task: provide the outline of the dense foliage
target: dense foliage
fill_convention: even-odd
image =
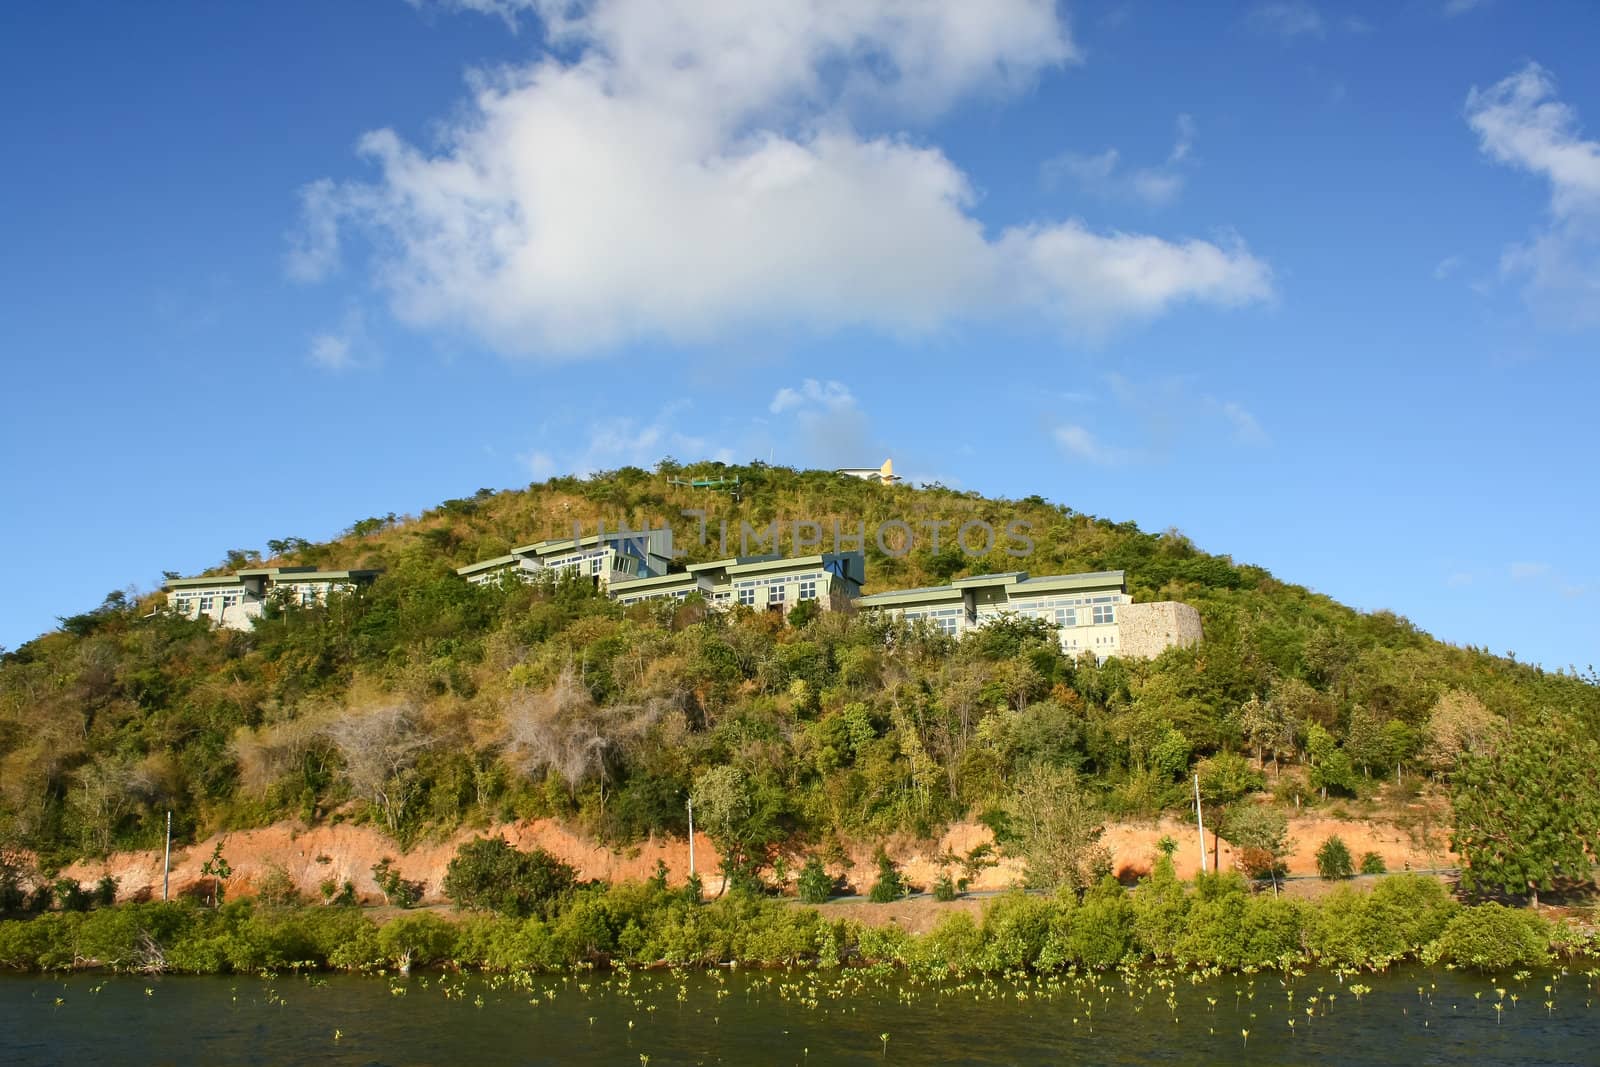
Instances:
[[[1165,863],[1134,893],[1110,879],[1083,895],[1036,896],[1013,892],[990,902],[978,923],[966,912],[949,912],[928,935],[912,937],[896,926],[869,927],[813,909],[737,893],[708,904],[654,882],[578,888],[547,915],[527,917],[481,914],[461,919],[411,911],[380,925],[353,907],[263,907],[250,901],[231,901],[212,909],[185,903],[137,904],[0,922],[0,968],[62,970],[85,967],[175,973],[251,973],[301,967],[363,970],[449,964],[495,970],[542,970],[597,963],[704,966],[732,961],[761,965],[891,963],[948,972],[1055,971],[1070,967],[1104,968],[1141,961],[1230,970],[1304,965],[1381,969],[1405,958],[1497,969],[1536,965],[1558,950],[1569,954],[1593,949],[1584,936],[1533,915],[1494,904],[1463,908],[1436,881],[1416,875],[1391,875],[1367,895],[1343,890],[1319,904],[1250,894],[1238,875],[1203,877],[1192,890],[1177,881]]]
[[[422,834],[517,817],[560,816],[613,843],[686,831],[685,799],[741,871],[769,862],[775,846],[927,833],[964,814],[1017,822],[1014,848],[1052,818],[1077,827],[1079,812],[1041,809],[1024,788],[1072,778],[1089,809],[1112,815],[1150,815],[1186,804],[1188,775],[1200,772],[1207,805],[1225,805],[1269,783],[1288,801],[1341,803],[1386,778],[1453,774],[1493,745],[1505,722],[1544,713],[1574,737],[1595,737],[1600,695],[1591,677],[1543,671],[1478,649],[1443,646],[1390,612],[1361,614],[1253,567],[1200,551],[1180,534],[1103,521],[1039,499],[991,500],[943,488],[883,487],[822,472],[664,462],[655,473],[634,468],[446,502],[416,519],[366,518],[330,544],[275,538],[270,563],[384,568],[371,588],[318,607],[272,610],[249,632],[218,630],[156,610],[161,598],[116,594],[0,661],[0,855],[35,854],[44,868],[118,848],[158,847],[169,808],[179,842],[284,818],[370,820],[403,846]],[[740,523],[766,530],[775,519],[865,529],[869,588],[893,588],[1021,567],[1038,574],[1124,568],[1136,599],[1182,599],[1202,612],[1205,643],[1145,662],[1069,658],[1039,623],[999,624],[960,640],[867,617],[820,612],[716,614],[697,604],[620,607],[578,582],[546,587],[467,585],[451,569],[572,528],[672,523],[691,561],[736,552]],[[970,520],[1028,523],[1033,555],[970,557],[949,545],[948,531]],[[924,535],[906,555],[872,536],[885,519],[946,523],[938,551]],[[1085,884],[1098,874],[1086,827],[1083,852],[1069,869],[1036,864],[1042,884]],[[739,475],[741,499],[669,485],[668,476]],[[699,543],[700,520],[680,509],[705,509],[709,543]],[[227,565],[256,561],[256,553],[234,550]],[[722,521],[735,544],[717,544]]]

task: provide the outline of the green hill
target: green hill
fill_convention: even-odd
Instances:
[[[47,866],[117,848],[157,847],[169,807],[181,838],[292,817],[373,819],[400,841],[505,817],[561,816],[614,843],[685,830],[684,797],[715,768],[731,833],[756,856],[770,843],[920,833],[1004,806],[1012,777],[1033,763],[1076,767],[1110,813],[1137,817],[1184,805],[1189,771],[1246,779],[1276,760],[1283,789],[1367,798],[1399,771],[1403,792],[1448,768],[1461,734],[1483,715],[1509,719],[1545,709],[1589,736],[1600,730],[1600,690],[1593,681],[1434,641],[1396,614],[1357,612],[1254,567],[1200,551],[1179,533],[1149,533],[1038,499],[996,500],[937,487],[881,486],[824,472],[664,461],[654,473],[635,468],[447,501],[416,519],[368,518],[325,545],[284,537],[261,562],[384,570],[372,587],[318,607],[270,613],[246,633],[159,613],[160,595],[133,604],[118,596],[6,655],[0,663],[0,846],[33,850]],[[796,625],[773,615],[645,605],[624,609],[577,583],[548,588],[468,586],[452,569],[548,536],[669,521],[691,560],[717,558],[719,523],[765,529],[774,519],[866,528],[868,590],[940,583],[964,575],[1026,568],[1035,575],[1123,568],[1135,600],[1185,600],[1202,612],[1205,642],[1149,661],[1072,661],[1035,625],[1000,625],[956,641],[862,616],[821,615]],[[918,545],[903,557],[882,552],[871,533],[891,518],[918,524],[1026,521],[1035,550],[1026,559]],[[741,497],[669,484],[669,478],[738,476]],[[709,544],[683,509],[707,511]],[[235,550],[222,567],[253,565],[260,555]]]

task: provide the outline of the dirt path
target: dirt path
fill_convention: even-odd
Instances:
[[[424,884],[424,901],[441,901],[440,883],[458,845],[478,833],[502,836],[520,848],[542,847],[577,868],[580,877],[616,881],[649,877],[658,860],[666,864],[671,881],[682,884],[689,872],[689,846],[685,839],[652,839],[619,850],[600,845],[550,819],[496,825],[482,831],[463,831],[403,852],[373,826],[344,824],[308,828],[290,823],[215,836],[174,852],[171,879],[173,896],[202,890],[201,867],[219,840],[234,872],[227,885],[231,894],[251,894],[267,874],[280,867],[306,897],[317,900],[322,883],[351,881],[361,899],[372,904],[382,899],[370,869],[383,858],[392,857],[403,876]],[[1356,859],[1369,850],[1380,853],[1390,871],[1453,866],[1456,858],[1440,845],[1429,851],[1416,847],[1402,830],[1385,823],[1310,818],[1291,820],[1289,834],[1296,847],[1288,860],[1291,875],[1315,874],[1314,850],[1332,833],[1342,837]],[[1102,841],[1112,850],[1118,874],[1126,877],[1147,871],[1159,840],[1168,835],[1181,844],[1175,860],[1180,877],[1190,878],[1199,868],[1198,843],[1193,824],[1167,820],[1157,823],[1109,825]],[[987,827],[972,821],[952,825],[936,842],[890,841],[885,845],[913,887],[929,888],[944,868],[938,859],[947,853],[963,854],[993,838]],[[121,899],[147,899],[161,896],[162,855],[161,851],[115,853],[105,860],[72,864],[62,873],[89,883],[108,873],[119,879]],[[999,891],[1021,882],[1021,866],[1009,859],[982,873],[969,888],[975,891]],[[871,844],[855,848],[843,873],[849,883],[864,893],[875,877]],[[717,850],[704,835],[696,835],[695,860],[710,895],[719,891]],[[1223,842],[1218,854],[1223,869],[1232,869],[1233,850]],[[799,867],[798,857],[791,857],[790,869]],[[1216,843],[1208,833],[1207,850]]]

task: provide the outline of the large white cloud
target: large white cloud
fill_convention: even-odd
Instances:
[[[1527,277],[1527,294],[1535,307],[1574,326],[1600,325],[1600,141],[1582,137],[1577,111],[1557,98],[1554,80],[1544,68],[1532,63],[1485,90],[1471,90],[1465,109],[1470,126],[1478,134],[1482,151],[1497,161],[1543,177],[1550,186],[1549,222],[1524,244],[1508,249],[1502,261],[1506,271]]]
[[[920,123],[972,92],[1008,92],[1078,55],[1050,0],[828,0],[721,3],[710,0],[604,0],[578,5],[510,0],[456,0],[456,5],[512,16],[536,8],[553,51],[523,69],[478,76],[473,104],[430,151],[382,129],[364,136],[360,148],[380,172],[374,182],[308,185],[290,271],[302,279],[323,276],[338,263],[340,242],[354,230],[369,240],[375,272],[399,317],[417,325],[463,328],[503,350],[549,357],[590,353],[644,337],[695,343],[751,326],[798,326],[819,330],[860,325],[903,335],[933,331],[956,317],[1041,310],[1075,333],[1096,334],[1187,300],[1236,305],[1270,293],[1268,267],[1239,244],[1092,231],[1076,220],[1038,222],[990,235],[972,213],[977,197],[966,175],[936,147],[903,136],[865,136],[855,128],[861,115]]]

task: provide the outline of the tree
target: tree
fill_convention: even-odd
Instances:
[[[1515,896],[1529,895],[1536,907],[1540,890],[1550,891],[1557,879],[1591,882],[1594,862],[1600,854],[1600,744],[1592,737],[1579,737],[1575,726],[1563,728],[1544,715],[1516,725],[1493,752],[1463,754],[1452,793],[1455,827],[1451,845],[1463,858],[1462,886],[1472,892],[1496,889]]]
[[[202,864],[201,871],[202,876],[211,879],[211,904],[216,907],[224,898],[226,880],[230,878],[233,872],[231,865],[222,853],[223,843],[219,840],[214,847],[213,854]]]
[[[1338,880],[1352,878],[1354,873],[1352,857],[1348,847],[1338,835],[1330,835],[1316,851],[1315,858],[1320,877],[1326,880]]]
[[[1454,688],[1440,696],[1431,709],[1425,729],[1420,758],[1437,773],[1447,776],[1455,771],[1463,755],[1490,752],[1505,731],[1505,721],[1489,709],[1472,693]]]
[[[1243,804],[1231,809],[1219,830],[1220,836],[1227,840],[1239,852],[1239,863],[1252,878],[1271,877],[1276,894],[1279,879],[1284,872],[1284,858],[1293,846],[1287,835],[1287,816],[1278,808],[1262,804]]]
[[[798,876],[797,891],[801,902],[814,905],[824,903],[831,897],[835,884],[833,876],[828,873],[824,862],[820,856],[812,855],[807,860]]]
[[[1098,845],[1104,830],[1103,817],[1073,770],[1036,763],[1027,768],[1013,781],[1014,790],[1005,805],[1005,849],[1023,858],[1029,885],[1051,891],[1064,887],[1081,890],[1093,884],[1096,870],[1104,864],[1105,847]]]
[[[443,891],[457,907],[490,910],[519,919],[534,915],[548,919],[576,884],[576,870],[541,847],[525,852],[514,848],[503,837],[473,839],[462,844],[448,865],[442,885]],[[661,882],[664,889],[665,871],[662,867]]]
[[[1311,766],[1309,778],[1311,788],[1321,790],[1324,800],[1330,787],[1353,795],[1355,789],[1355,774],[1349,755],[1336,745],[1331,735],[1320,725],[1314,724],[1308,729],[1306,747]]]
[[[416,765],[423,751],[432,746],[436,739],[425,729],[419,712],[409,704],[395,704],[364,711],[351,712],[333,724],[329,733],[345,760],[345,773],[352,788],[381,810],[390,833],[398,835],[411,797],[418,787]]]
[[[888,855],[885,849],[880,845],[877,850],[874,857],[878,872],[878,876],[869,892],[869,900],[873,903],[890,903],[905,897],[910,889],[895,863]]]

